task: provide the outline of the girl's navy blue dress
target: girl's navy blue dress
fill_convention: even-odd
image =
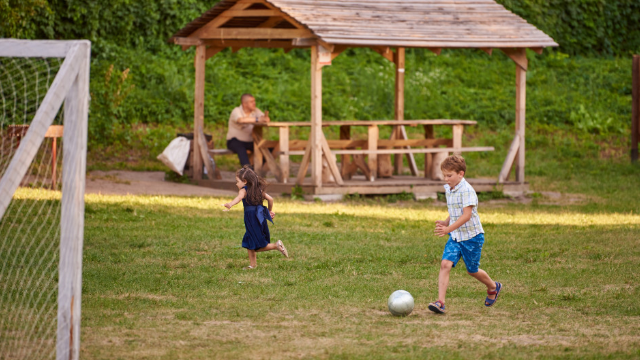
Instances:
[[[255,250],[266,247],[270,242],[270,235],[267,220],[273,222],[268,208],[261,204],[255,205],[249,203],[246,196],[242,199],[244,210],[244,220],[246,232],[243,238],[242,247],[251,250]],[[246,185],[243,189],[247,190]]]

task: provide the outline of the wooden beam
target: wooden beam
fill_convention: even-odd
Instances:
[[[504,162],[498,178],[498,183],[503,183],[507,181],[509,177],[511,169],[516,157],[520,143],[519,135],[516,133],[512,142]]]
[[[195,79],[194,102],[194,132],[204,127],[204,103],[205,81],[206,45],[199,45],[196,47],[195,62]],[[193,143],[193,177],[196,180],[202,180],[202,174],[203,158],[198,150],[200,146],[198,137],[194,136]]]
[[[302,185],[307,172],[311,157],[311,143],[309,142],[306,147],[304,153],[297,176],[296,183],[299,187]]]
[[[522,48],[501,48],[502,51],[510,58],[520,67],[526,72],[528,65],[528,61],[526,55],[526,49]]]
[[[198,136],[198,149],[194,148],[194,152],[199,151],[204,163],[207,173],[209,179],[216,179],[218,174],[216,174],[216,170],[209,160],[208,148],[206,143],[206,139],[204,135],[204,131],[202,127],[195,129],[194,138]]]
[[[238,1],[238,2],[229,9],[217,16],[208,23],[189,35],[189,38],[194,38],[199,39],[203,38],[202,34],[212,29],[215,29],[221,26],[233,17],[225,14],[237,10],[243,10],[251,6],[252,3]]]
[[[516,132],[519,137],[520,144],[518,150],[518,156],[516,162],[516,181],[523,183],[525,182],[525,125],[526,103],[526,69],[519,65],[516,65]]]
[[[174,44],[183,46],[183,50],[185,50],[191,46],[197,46],[202,44],[202,40],[194,38],[176,37],[173,40]]]
[[[264,28],[215,28],[204,30],[200,35],[202,39],[293,39],[312,36],[313,35],[308,29],[286,29]]]
[[[284,152],[289,151],[289,127],[279,127],[279,147],[280,151]],[[282,172],[283,183],[287,183],[289,178],[290,167],[289,162],[289,155],[280,155],[280,165]]]
[[[543,53],[544,48],[542,47],[531,47],[530,49],[540,55]]]
[[[269,19],[257,26],[259,28],[271,28],[276,26],[285,19],[281,16],[273,16],[269,18]]]
[[[490,56],[492,55],[492,50],[494,49],[490,48],[479,48]]]
[[[395,120],[401,121],[404,120],[404,90],[405,80],[404,82],[405,74],[405,49],[400,47],[396,49],[394,57],[395,69],[396,67],[395,76]],[[401,153],[394,156],[394,170],[397,175],[401,175],[403,171],[403,157]],[[399,126],[394,126],[395,139],[402,139],[400,128],[405,128],[401,125]]]
[[[277,10],[269,9],[260,9],[258,10],[228,10],[224,12],[224,16],[233,17],[272,17],[277,16],[281,17],[281,12]]]
[[[426,48],[435,54],[435,55],[439,55],[441,54],[442,48],[436,47],[428,47]]]
[[[317,40],[318,44],[322,46],[329,52],[333,52],[335,46],[332,44],[330,44],[319,38]]]
[[[343,179],[337,166],[335,155],[331,151],[328,145],[324,134],[322,134],[321,138],[323,155],[327,162],[337,184],[340,185],[344,185]]]
[[[453,141],[453,149],[457,149],[462,147],[462,136],[464,128],[464,126],[462,125],[453,125],[453,137],[452,135]],[[454,150],[454,154],[460,155],[460,152]]]
[[[319,63],[319,51],[317,46],[311,47],[311,135],[309,140],[311,149],[311,163],[312,169],[311,173],[313,186],[318,187],[322,187],[322,146],[321,142],[322,130],[322,67]]]
[[[378,53],[386,59],[390,61],[390,62],[394,62],[394,54],[390,47],[386,47],[374,46],[375,47],[371,47],[372,50]]]
[[[248,40],[203,40],[202,43],[211,47],[217,47],[221,48],[232,47],[243,48],[247,47],[256,48],[290,48],[293,46],[291,41],[285,40],[262,41]]]
[[[299,37],[301,38],[296,38],[292,40],[291,44],[296,47],[308,47],[317,46],[318,42],[316,37]]]
[[[374,125],[368,127],[368,150],[377,150],[378,145],[379,131],[378,126]],[[370,153],[368,157],[368,166],[371,172],[371,176],[370,181],[374,181],[377,176],[377,153]]]
[[[433,155],[429,153],[425,153],[424,170],[424,177],[430,179],[432,178],[433,156]],[[432,125],[424,125],[425,136],[425,140],[435,139],[434,132],[434,126]]]
[[[639,153],[638,144],[640,140],[640,55],[634,55],[632,62],[632,127],[631,146],[631,158],[632,162],[638,162]]]
[[[221,51],[225,49],[222,47],[209,47],[206,49],[205,60],[207,60],[214,56]],[[195,67],[195,62],[194,65]]]

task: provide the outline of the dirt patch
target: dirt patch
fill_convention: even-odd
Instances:
[[[186,184],[170,182],[164,180],[165,173],[160,171],[150,172],[144,172],[115,170],[116,171],[93,171],[89,173],[87,177],[85,193],[90,194],[117,195],[147,195],[202,196],[236,196],[236,192]]]

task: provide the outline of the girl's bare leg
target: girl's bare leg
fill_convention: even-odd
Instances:
[[[444,306],[445,302],[446,292],[448,287],[451,268],[453,267],[453,262],[446,260],[442,260],[439,274],[438,299]]]
[[[258,252],[269,251],[273,250],[277,250],[277,245],[275,243],[271,243],[267,245],[268,246],[255,250]]]
[[[496,290],[496,284],[484,270],[480,269],[475,273],[467,273],[471,276],[475,278],[487,286],[487,291],[492,291]],[[496,295],[488,295],[487,297],[492,300],[495,299]]]
[[[256,254],[256,250],[249,250],[248,248],[248,255],[250,263],[250,266],[254,268],[257,267],[257,261]]]

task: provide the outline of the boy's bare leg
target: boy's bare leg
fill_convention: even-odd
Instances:
[[[439,275],[438,299],[444,306],[445,302],[446,292],[448,287],[450,275],[451,268],[453,267],[453,262],[446,260],[442,260]]]
[[[268,251],[273,250],[277,250],[277,245],[275,243],[271,243],[266,246],[262,248],[255,250],[258,252]]]
[[[250,266],[254,268],[257,267],[256,251],[254,250],[249,250],[248,248],[248,255],[250,263]]]
[[[468,272],[469,275],[475,278],[487,286],[488,291],[495,291],[496,289],[496,284],[484,270],[480,269],[475,273],[470,273]],[[490,299],[495,299],[496,295],[488,295],[489,300]]]

